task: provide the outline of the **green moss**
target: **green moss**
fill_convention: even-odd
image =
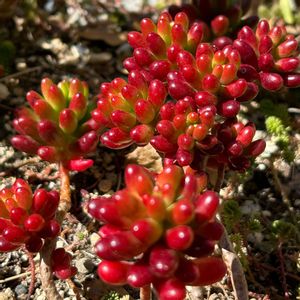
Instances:
[[[291,239],[295,239],[297,235],[297,230],[296,226],[291,223],[287,222],[283,220],[275,220],[272,224],[272,232],[275,236],[275,237],[280,239],[281,240],[285,240],[287,241]]]
[[[267,131],[275,140],[275,141],[281,152],[281,154],[284,160],[290,163],[294,160],[295,156],[294,152],[291,146],[289,131],[290,133],[290,127],[287,127],[279,117],[273,116],[269,116],[266,120],[265,122]]]
[[[274,104],[270,99],[263,99],[260,103],[260,111],[266,116],[274,116],[279,118],[285,126],[289,126],[290,122],[290,117],[288,111],[288,107],[286,104],[278,103]]]
[[[101,300],[120,300],[121,298],[121,296],[115,291],[111,291],[109,292],[105,295],[101,297]]]
[[[243,239],[241,234],[237,233],[238,234],[232,234],[230,237],[231,240],[234,246],[234,249],[237,254],[244,269],[248,269],[249,265],[247,254],[245,251],[245,249]]]
[[[260,232],[262,229],[261,222],[256,218],[251,218],[248,223],[248,227],[250,231],[255,232]]]
[[[232,231],[232,228],[240,221],[241,217],[241,211],[238,203],[234,200],[226,200],[223,205],[222,217],[225,225],[228,231]]]
[[[12,42],[11,42],[7,40],[5,41],[0,42],[0,65],[2,65],[3,66],[6,73],[9,73],[11,66],[15,56],[15,48]]]

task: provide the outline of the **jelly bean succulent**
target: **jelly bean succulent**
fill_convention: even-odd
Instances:
[[[256,130],[253,122],[240,122],[238,115],[242,103],[256,99],[261,88],[273,93],[284,87],[300,87],[300,76],[297,72],[299,61],[296,39],[281,26],[270,27],[267,21],[256,22],[256,18],[250,18],[243,23],[240,18],[247,5],[243,7],[235,0],[231,6],[224,0],[226,15],[217,15],[218,8],[213,12],[214,1],[198,1],[194,7],[211,6],[204,22],[196,20],[197,14],[191,17],[191,10],[187,9],[176,14],[161,13],[156,24],[150,19],[143,19],[140,23],[141,32],[134,31],[128,34],[128,42],[133,49],[133,55],[123,62],[128,72],[128,79],[115,78],[111,83],[102,83],[96,109],[90,113],[99,126],[107,129],[100,137],[102,144],[113,149],[125,148],[133,144],[140,146],[150,143],[163,157],[165,166],[161,174],[153,176],[140,167],[130,165],[125,172],[126,188],[108,198],[102,197],[89,201],[89,213],[104,224],[99,231],[101,238],[96,247],[96,253],[102,260],[98,268],[98,275],[106,282],[112,284],[127,284],[142,288],[152,283],[160,299],[183,299],[185,295],[185,285],[194,285],[208,284],[221,279],[225,272],[223,261],[213,256],[214,245],[222,236],[222,227],[215,219],[219,201],[216,193],[209,188],[218,191],[222,184],[224,170],[246,171],[256,157],[264,151],[266,144],[264,140],[254,138]],[[210,261],[214,270],[211,274],[207,271]],[[208,218],[199,219],[199,211]],[[205,21],[210,22],[211,30]],[[203,263],[203,269],[198,265]]]
[[[160,299],[169,299],[167,294],[174,293],[173,299],[185,299],[185,285],[207,285],[219,280],[225,275],[226,269],[222,259],[211,255],[217,242],[223,234],[223,227],[215,218],[219,203],[219,197],[214,191],[207,189],[207,175],[203,173],[197,173],[188,168],[185,173],[181,167],[174,165],[165,166],[162,172],[157,175],[153,175],[143,167],[136,165],[128,165],[125,171],[125,188],[120,190],[110,197],[99,197],[89,201],[88,208],[90,214],[104,224],[99,231],[100,239],[95,247],[96,253],[102,260],[98,267],[98,274],[106,283],[121,285],[127,283],[134,287],[141,287],[153,283]],[[209,267],[213,268],[213,272],[202,271]]]
[[[25,245],[25,248],[30,252],[35,253],[40,251],[43,245],[43,241],[46,239],[53,239],[60,233],[60,225],[55,219],[55,215],[59,202],[59,196],[58,192],[54,191],[47,192],[45,189],[38,189],[33,193],[28,183],[22,179],[16,179],[12,187],[0,189],[0,252],[6,252],[15,250]]]
[[[275,26],[271,28],[266,20],[260,20],[255,31],[246,26],[241,29],[238,34],[238,38],[233,42],[233,46],[241,53],[242,61],[245,65],[240,68],[240,75],[253,81],[258,80],[263,88],[270,91],[276,91],[282,88],[283,86],[291,88],[300,86],[300,74],[296,72],[299,65],[298,48],[298,43],[294,36],[287,33],[284,26]]]
[[[69,81],[65,80],[56,85],[50,79],[46,78],[41,81],[41,86],[42,96],[34,91],[29,91],[26,96],[28,102],[32,108],[22,108],[17,111],[17,116],[13,123],[15,130],[20,134],[13,137],[11,141],[14,147],[24,152],[31,154],[36,154],[44,160],[51,162],[59,162],[63,163],[64,167],[71,170],[82,171],[93,165],[93,160],[82,158],[87,154],[95,150],[98,140],[97,130],[98,128],[93,120],[89,118],[90,103],[88,101],[88,88],[86,83],[77,79],[73,79]]]
[[[202,24],[197,22],[190,24],[186,13],[179,12],[173,21],[168,13],[164,13],[160,16],[156,25],[149,19],[142,19],[141,24],[141,32],[130,32],[127,39],[134,49],[133,56],[124,61],[125,68],[129,71],[128,81],[118,78],[109,83],[102,84],[97,107],[92,113],[92,117],[100,126],[109,128],[101,137],[101,142],[108,147],[115,149],[123,148],[132,144],[143,145],[149,143],[166,158],[170,159],[182,166],[190,165],[195,166],[199,160],[207,159],[219,161],[231,169],[243,171],[249,167],[251,160],[260,154],[265,148],[265,143],[262,139],[254,141],[255,127],[253,123],[244,125],[236,118],[239,112],[241,103],[255,99],[261,86],[269,91],[276,91],[283,87],[296,87],[300,85],[300,74],[296,73],[299,62],[297,50],[297,42],[293,36],[287,35],[284,27],[277,26],[270,28],[268,22],[264,20],[260,21],[254,30],[245,25],[238,33],[236,39],[228,44],[219,45],[203,42],[205,38]]]
[[[174,16],[179,12],[183,11],[188,15],[189,19],[193,21],[198,20],[206,23],[207,28],[211,31],[212,36],[216,35],[217,36],[221,34],[227,36],[235,32],[239,28],[244,25],[248,25],[255,26],[258,20],[257,16],[249,16],[245,18],[244,16],[248,11],[251,4],[250,0],[219,1],[213,0],[196,0],[189,4],[184,4],[180,6],[176,5],[171,5],[169,9],[169,13]]]
[[[159,16],[156,25],[149,17],[140,21],[141,32],[133,31],[128,34],[128,42],[133,49],[132,56],[124,60],[124,67],[128,72],[127,78],[116,78],[109,82],[102,83],[96,104],[88,102],[88,84],[77,79],[65,80],[56,85],[48,78],[42,79],[41,94],[31,90],[26,97],[31,108],[20,108],[12,125],[19,134],[12,138],[12,145],[21,151],[38,156],[44,160],[60,164],[61,193],[39,189],[33,195],[29,185],[19,178],[11,188],[0,190],[0,251],[11,251],[25,245],[29,252],[41,252],[41,271],[54,273],[59,279],[66,279],[76,274],[76,268],[71,265],[71,255],[62,248],[56,248],[55,239],[59,231],[62,220],[71,206],[69,171],[84,171],[94,163],[85,156],[95,151],[99,140],[105,146],[112,149],[122,149],[132,145],[143,146],[149,143],[162,157],[164,166],[161,174],[155,174],[138,165],[128,165],[125,171],[125,187],[110,196],[101,196],[88,201],[88,213],[102,224],[99,230],[100,238],[94,249],[101,260],[98,269],[98,276],[106,283],[116,285],[128,284],[144,292],[151,284],[161,300],[180,300],[186,297],[185,286],[198,286],[211,284],[222,279],[226,272],[226,267],[222,259],[213,253],[222,236],[226,238],[226,232],[216,215],[219,209],[219,191],[223,183],[224,170],[243,172],[248,169],[255,158],[264,151],[266,144],[263,139],[255,139],[256,128],[253,122],[241,121],[239,114],[242,103],[257,99],[260,90],[271,92],[300,86],[298,43],[294,36],[288,34],[283,26],[271,27],[266,20],[257,21],[256,17],[242,18],[248,9],[250,1],[231,1],[197,0],[191,5],[171,8]],[[47,290],[50,276],[45,276],[41,283]],[[148,298],[141,293],[141,300]],[[54,242],[43,247],[50,240]]]
[[[52,252],[51,257],[51,264],[52,270],[57,278],[62,279],[62,280],[67,279],[73,276],[77,273],[77,268],[71,265],[71,255],[63,248],[57,248]]]

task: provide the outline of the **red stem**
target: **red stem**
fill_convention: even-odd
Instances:
[[[25,249],[25,251],[29,260],[31,275],[31,280],[28,293],[27,300],[29,300],[31,296],[33,293],[36,277],[36,273],[35,264],[33,258],[33,254],[29,252],[29,251]]]
[[[46,294],[47,299],[56,300],[62,300],[62,297],[58,293],[55,286],[52,273],[51,266],[51,255],[53,251],[56,247],[56,238],[51,240],[46,240],[45,244],[40,253],[41,258],[40,265],[40,272],[42,287]],[[71,194],[70,187],[69,170],[65,168],[61,162],[59,168],[59,173],[61,182],[60,187],[60,201],[58,209],[56,216],[57,221],[61,224],[66,214],[71,208]]]
[[[71,194],[70,185],[69,170],[65,168],[63,164],[61,163],[60,162],[59,169],[59,174],[61,182],[60,187],[60,202],[56,218],[59,223],[63,223],[62,222],[67,212],[70,210],[71,206]]]
[[[140,299],[143,300],[150,300],[151,298],[151,289],[150,285],[146,285],[146,286],[140,288]]]

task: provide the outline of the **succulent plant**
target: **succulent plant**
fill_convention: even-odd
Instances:
[[[71,255],[63,248],[57,248],[52,252],[51,257],[51,264],[52,270],[56,277],[63,280],[67,279],[73,276],[77,273],[77,268],[71,265]]]
[[[170,5],[169,12],[173,18],[178,12],[185,12],[191,21],[203,22],[207,28],[210,38],[213,38],[226,35],[228,37],[236,32],[240,28],[245,25],[253,27],[257,24],[258,17],[253,15],[245,17],[251,5],[251,0],[218,1],[214,0],[196,0],[189,4],[184,4],[180,6],[176,5]]]
[[[124,61],[124,67],[128,72],[128,79],[116,78],[110,82],[102,83],[96,106],[88,102],[88,89],[86,83],[76,79],[61,82],[57,85],[47,78],[43,79],[41,85],[41,95],[31,90],[26,97],[31,108],[20,108],[12,125],[19,134],[12,138],[12,145],[22,151],[39,156],[46,161],[60,163],[61,203],[57,217],[60,223],[71,206],[69,170],[83,171],[93,164],[93,160],[85,157],[95,150],[99,141],[108,148],[121,149],[134,144],[141,146],[149,143],[162,155],[164,166],[161,174],[155,174],[138,165],[128,165],[125,171],[125,187],[111,196],[101,196],[88,201],[88,213],[101,222],[100,239],[95,246],[95,251],[101,260],[97,270],[100,278],[108,284],[119,285],[127,284],[142,290],[152,284],[160,300],[180,300],[186,297],[185,285],[198,286],[211,284],[222,279],[226,272],[226,267],[221,258],[214,255],[214,249],[224,233],[224,228],[216,217],[219,207],[219,192],[226,170],[245,172],[256,157],[264,151],[266,144],[263,139],[254,140],[256,129],[253,122],[240,122],[239,115],[241,103],[254,100],[261,89],[273,92],[300,86],[298,43],[294,36],[288,34],[283,26],[271,27],[265,19],[257,23],[257,17],[242,18],[252,1],[234,1],[197,0],[191,5],[174,7],[160,15],[156,24],[147,17],[140,22],[141,32],[133,31],[128,34],[128,42],[133,49],[133,55]],[[33,194],[26,182],[18,179],[12,188],[0,190],[0,251],[12,251],[24,244],[29,252],[36,252],[47,247],[42,247],[45,239],[55,239],[61,226],[54,218],[59,201],[58,194],[40,189]],[[61,248],[56,248],[52,243],[50,264],[46,266],[60,279],[68,279],[76,273],[76,268],[71,265],[71,255]],[[288,140],[285,136],[280,141],[287,148]],[[273,131],[283,131],[282,123],[279,129],[268,126]],[[278,124],[278,120],[269,120],[271,125]]]
[[[90,200],[88,204],[89,213],[95,218],[105,224],[98,230],[101,237],[95,247],[96,253],[102,260],[98,267],[98,274],[106,283],[121,285],[127,283],[134,287],[141,287],[153,283],[160,299],[167,299],[165,295],[176,289],[176,295],[173,299],[185,299],[185,285],[207,285],[219,280],[226,274],[226,268],[222,259],[212,256],[214,246],[223,234],[223,227],[215,218],[219,203],[218,194],[206,188],[207,179],[206,174],[193,172],[190,168],[185,173],[181,167],[174,165],[166,166],[160,174],[154,176],[141,166],[135,165],[127,165],[125,173],[125,188],[120,190],[110,197],[101,197]],[[214,272],[202,272],[209,267],[213,268]]]
[[[183,166],[189,165],[194,166],[205,157],[211,162],[214,160],[232,169],[243,171],[250,167],[250,161],[264,150],[265,144],[264,140],[252,141],[255,131],[254,125],[248,125],[239,133],[243,126],[236,118],[242,102],[254,100],[261,86],[273,92],[284,85],[284,79],[278,87],[275,78],[290,78],[285,80],[287,86],[296,88],[299,74],[292,73],[299,61],[294,46],[284,53],[289,56],[279,61],[277,73],[267,73],[259,68],[260,52],[266,36],[271,40],[269,36],[273,29],[269,30],[268,24],[264,21],[259,22],[255,34],[250,27],[245,26],[239,31],[237,39],[227,44],[213,44],[201,42],[205,36],[201,23],[196,22],[189,25],[189,20],[186,14],[181,12],[176,15],[173,22],[168,12],[161,14],[156,25],[149,19],[142,19],[141,24],[141,32],[131,32],[128,36],[128,41],[134,49],[133,56],[123,62],[129,72],[128,83],[123,79],[118,78],[111,82],[102,84],[97,107],[92,113],[92,117],[100,126],[110,128],[101,137],[101,142],[108,147],[115,149],[123,148],[132,144],[143,145],[149,142],[167,158]],[[242,141],[241,135],[247,136],[247,143]],[[272,45],[268,51],[278,52]],[[290,37],[289,43],[294,44],[294,38]],[[265,37],[261,28],[265,28]],[[254,50],[253,45],[259,47]]]
[[[22,179],[17,179],[14,183],[11,188],[3,188],[0,192],[0,252],[8,252],[20,248],[23,244],[28,251],[34,253],[39,252],[43,245],[43,240],[56,238],[60,231],[60,225],[55,219],[55,215],[59,202],[59,194],[55,191],[48,192],[44,189],[37,189],[33,194],[31,189],[27,182]]]
[[[271,28],[266,20],[260,20],[255,31],[246,26],[241,29],[238,34],[238,38],[233,43],[233,47],[237,49],[241,55],[243,65],[240,68],[239,75],[253,81],[258,80],[263,88],[270,91],[276,91],[280,89],[284,86],[289,88],[300,87],[300,74],[296,72],[299,65],[298,48],[298,43],[294,36],[287,33],[284,26],[275,26]]]
[[[13,122],[14,127],[19,134],[13,137],[11,141],[13,146],[19,150],[31,154],[37,154],[44,160],[51,162],[61,162],[67,169],[79,171],[83,171],[93,164],[93,160],[83,158],[87,154],[94,151],[98,142],[98,126],[93,120],[89,118],[89,113],[91,108],[88,99],[88,88],[85,82],[75,79],[68,81],[63,81],[56,85],[49,79],[45,77],[41,84],[42,96],[34,91],[29,91],[26,96],[31,108],[24,107],[18,110],[16,119]]]

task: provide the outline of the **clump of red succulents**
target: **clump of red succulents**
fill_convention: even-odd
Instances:
[[[220,33],[219,28],[222,28],[222,35],[228,35],[235,31],[239,28],[244,25],[250,25],[254,26],[258,20],[258,16],[250,16],[246,18],[243,17],[249,9],[251,4],[250,0],[219,1],[211,0],[196,0],[189,4],[184,4],[180,6],[176,5],[171,5],[169,9],[169,13],[174,17],[178,12],[185,12],[188,16],[191,21],[199,20],[207,23],[207,27],[211,29],[212,33],[218,36]]]
[[[121,149],[135,143],[139,145],[144,145],[148,143],[153,134],[153,126],[159,110],[165,100],[167,93],[163,83],[159,80],[153,80],[148,84],[141,73],[138,71],[133,71],[129,74],[128,83],[123,79],[119,78],[114,79],[111,83],[104,83],[101,87],[101,94],[97,103],[97,108],[92,113],[92,118],[102,127],[112,128],[101,136],[101,142],[106,146],[110,148]]]
[[[0,252],[8,252],[19,248],[24,245],[28,251],[34,253],[39,252],[43,245],[43,239],[54,239],[60,233],[60,225],[55,219],[55,215],[59,202],[59,194],[55,191],[48,192],[44,189],[37,189],[33,194],[31,189],[27,182],[22,179],[17,179],[14,183],[11,188],[3,188],[0,192]]]
[[[156,24],[147,17],[140,22],[141,32],[134,31],[128,34],[128,41],[134,50],[133,55],[124,61],[124,66],[129,72],[127,80],[120,78],[102,84],[96,108],[88,102],[88,89],[86,83],[75,79],[54,84],[50,79],[44,78],[41,85],[42,95],[31,90],[26,96],[31,108],[20,108],[13,124],[19,135],[12,138],[12,145],[23,152],[39,155],[43,160],[62,163],[61,176],[68,176],[68,170],[83,171],[92,165],[93,161],[84,157],[95,150],[101,133],[100,140],[104,146],[114,149],[122,149],[134,144],[141,146],[150,143],[163,157],[165,166],[160,174],[153,174],[138,165],[128,165],[125,172],[125,188],[108,197],[103,196],[90,200],[88,204],[89,213],[103,224],[99,231],[100,238],[94,250],[102,260],[98,267],[98,274],[106,283],[120,285],[127,283],[134,287],[141,288],[153,284],[160,300],[185,299],[185,285],[197,286],[208,285],[220,280],[226,274],[226,267],[222,259],[213,255],[215,246],[223,234],[223,227],[216,219],[219,203],[218,191],[222,183],[222,172],[227,169],[243,172],[249,168],[254,158],[263,152],[266,144],[263,139],[255,140],[256,126],[251,122],[243,123],[238,119],[241,103],[255,99],[260,88],[273,92],[285,88],[300,87],[298,44],[294,36],[287,34],[283,26],[270,27],[265,19],[257,23],[255,18],[240,19],[248,9],[250,1],[193,1],[193,6],[174,8],[160,15]],[[59,224],[53,219],[59,200],[58,194],[38,189],[33,196],[27,183],[18,179],[11,189],[0,190],[0,251],[12,251],[24,244],[30,252],[40,251],[44,238],[53,238],[58,234]],[[73,276],[77,269],[71,265],[71,255],[59,247],[52,253],[50,266],[57,277],[63,279]],[[67,184],[69,191],[69,180],[61,180]]]
[[[295,72],[299,66],[298,47],[298,43],[294,36],[290,34],[287,34],[285,26],[275,26],[271,28],[266,20],[261,20],[258,24],[256,30],[254,31],[247,26],[243,27],[238,33],[238,37],[233,43],[233,47],[239,51],[241,55],[243,65],[240,67],[239,74],[240,77],[246,78],[251,81],[259,81],[264,89],[271,91],[276,91],[284,87],[292,88],[300,86],[300,74]]]
[[[106,283],[121,285],[127,283],[134,287],[141,287],[153,283],[160,299],[185,299],[185,285],[207,285],[220,280],[226,274],[226,268],[221,258],[210,256],[213,252],[215,245],[223,233],[223,227],[215,218],[219,203],[219,198],[216,192],[207,189],[207,176],[203,173],[197,173],[188,168],[185,174],[181,167],[174,165],[165,166],[161,173],[154,176],[143,167],[136,165],[128,165],[125,171],[125,181],[126,187],[108,198],[103,196],[89,201],[88,210],[91,215],[104,224],[99,231],[100,239],[95,247],[96,253],[102,260],[98,267],[98,274]],[[212,268],[213,272],[205,271],[207,267]],[[168,298],[167,294],[173,294],[172,298]]]
[[[69,81],[65,80],[56,85],[50,79],[46,78],[41,81],[41,86],[42,96],[34,91],[29,91],[26,96],[31,108],[22,108],[17,111],[17,116],[13,123],[14,127],[19,134],[13,137],[11,141],[14,147],[29,154],[37,154],[44,160],[51,162],[62,162],[67,169],[79,171],[83,171],[93,164],[93,160],[82,158],[87,154],[95,150],[98,140],[98,127],[92,119],[89,119],[90,104],[88,101],[88,88],[86,83],[77,79],[73,79]]]
[[[129,32],[128,37],[128,42],[134,49],[133,56],[124,61],[124,66],[128,71],[141,70],[146,80],[155,78],[167,82],[167,86],[171,96],[176,99],[190,95],[196,90],[208,88],[204,76],[211,74],[219,78],[214,80],[215,84],[211,88],[216,92],[222,87],[234,79],[244,79],[248,81],[261,83],[264,88],[271,91],[280,89],[284,83],[288,87],[296,87],[300,85],[299,74],[294,74],[299,64],[298,51],[298,43],[293,35],[287,34],[284,26],[275,26],[271,28],[266,20],[261,20],[254,30],[245,25],[237,34],[236,39],[225,42],[208,43],[205,31],[201,23],[195,22],[190,24],[187,15],[181,12],[176,15],[173,21],[168,13],[161,14],[156,25],[149,19],[142,19],[141,24],[141,32]],[[272,83],[278,75],[282,74],[283,80],[276,84],[276,89]],[[172,96],[172,89],[179,91]],[[177,89],[174,85],[174,80],[177,81]],[[272,72],[272,77],[266,74]],[[186,81],[180,84],[181,80]],[[223,53],[218,51],[223,49]],[[259,76],[258,71],[262,71]]]
[[[245,25],[237,35],[237,39],[224,44],[212,44],[204,42],[207,38],[203,24],[198,22],[190,24],[186,13],[180,12],[172,19],[168,13],[161,13],[156,25],[148,18],[141,20],[141,32],[132,32],[128,34],[128,42],[134,49],[133,56],[124,61],[125,68],[129,71],[128,82],[118,78],[111,82],[102,84],[97,107],[92,113],[92,117],[99,125],[110,129],[102,135],[101,140],[104,145],[114,149],[124,148],[132,144],[143,145],[150,141],[153,147],[167,158],[172,159],[182,166],[195,165],[195,152],[197,161],[208,155],[211,160],[216,159],[233,170],[245,171],[250,165],[250,161],[264,150],[266,143],[262,140],[252,141],[256,127],[252,124],[242,129],[243,125],[235,119],[240,109],[240,103],[253,100],[257,96],[260,86],[270,91],[275,91],[284,86],[295,87],[300,86],[300,75],[294,72],[300,63],[297,54],[297,42],[293,36],[287,35],[283,27],[276,26],[270,29],[267,21],[260,21],[255,31]],[[170,95],[174,100],[168,99]]]
[[[125,148],[132,144],[144,145],[150,142],[155,149],[162,154],[165,164],[164,170],[154,178],[143,167],[129,166],[125,173],[126,188],[109,198],[101,197],[89,201],[89,213],[104,224],[99,231],[101,238],[96,247],[96,252],[102,260],[98,268],[98,275],[109,284],[123,284],[128,283],[134,287],[143,287],[152,283],[160,299],[183,299],[185,295],[185,285],[196,285],[209,284],[222,278],[226,269],[221,259],[209,256],[214,252],[214,245],[222,234],[222,227],[215,219],[219,199],[216,193],[206,189],[206,181],[218,188],[219,170],[230,169],[242,172],[249,168],[253,159],[264,151],[266,145],[264,139],[254,140],[256,129],[252,122],[242,123],[237,118],[241,103],[255,99],[261,87],[270,91],[278,90],[284,86],[295,87],[300,86],[299,75],[294,72],[298,66],[297,45],[293,36],[286,34],[284,28],[276,27],[270,28],[266,21],[259,22],[255,31],[248,26],[242,27],[235,37],[240,19],[235,23],[226,16],[211,15],[206,21],[211,21],[212,33],[203,21],[191,23],[186,13],[179,12],[173,18],[167,13],[160,14],[156,25],[148,18],[141,20],[141,32],[129,32],[127,41],[134,48],[133,55],[124,61],[124,66],[128,71],[128,81],[118,78],[109,83],[102,84],[97,106],[91,116],[100,126],[108,129],[99,139],[105,146],[115,149]],[[232,6],[227,10],[229,16],[231,8],[239,14],[243,9]],[[211,261],[213,273],[206,272]],[[230,31],[231,38],[222,36]],[[198,212],[207,216],[202,220]],[[188,166],[184,174],[182,167]]]

